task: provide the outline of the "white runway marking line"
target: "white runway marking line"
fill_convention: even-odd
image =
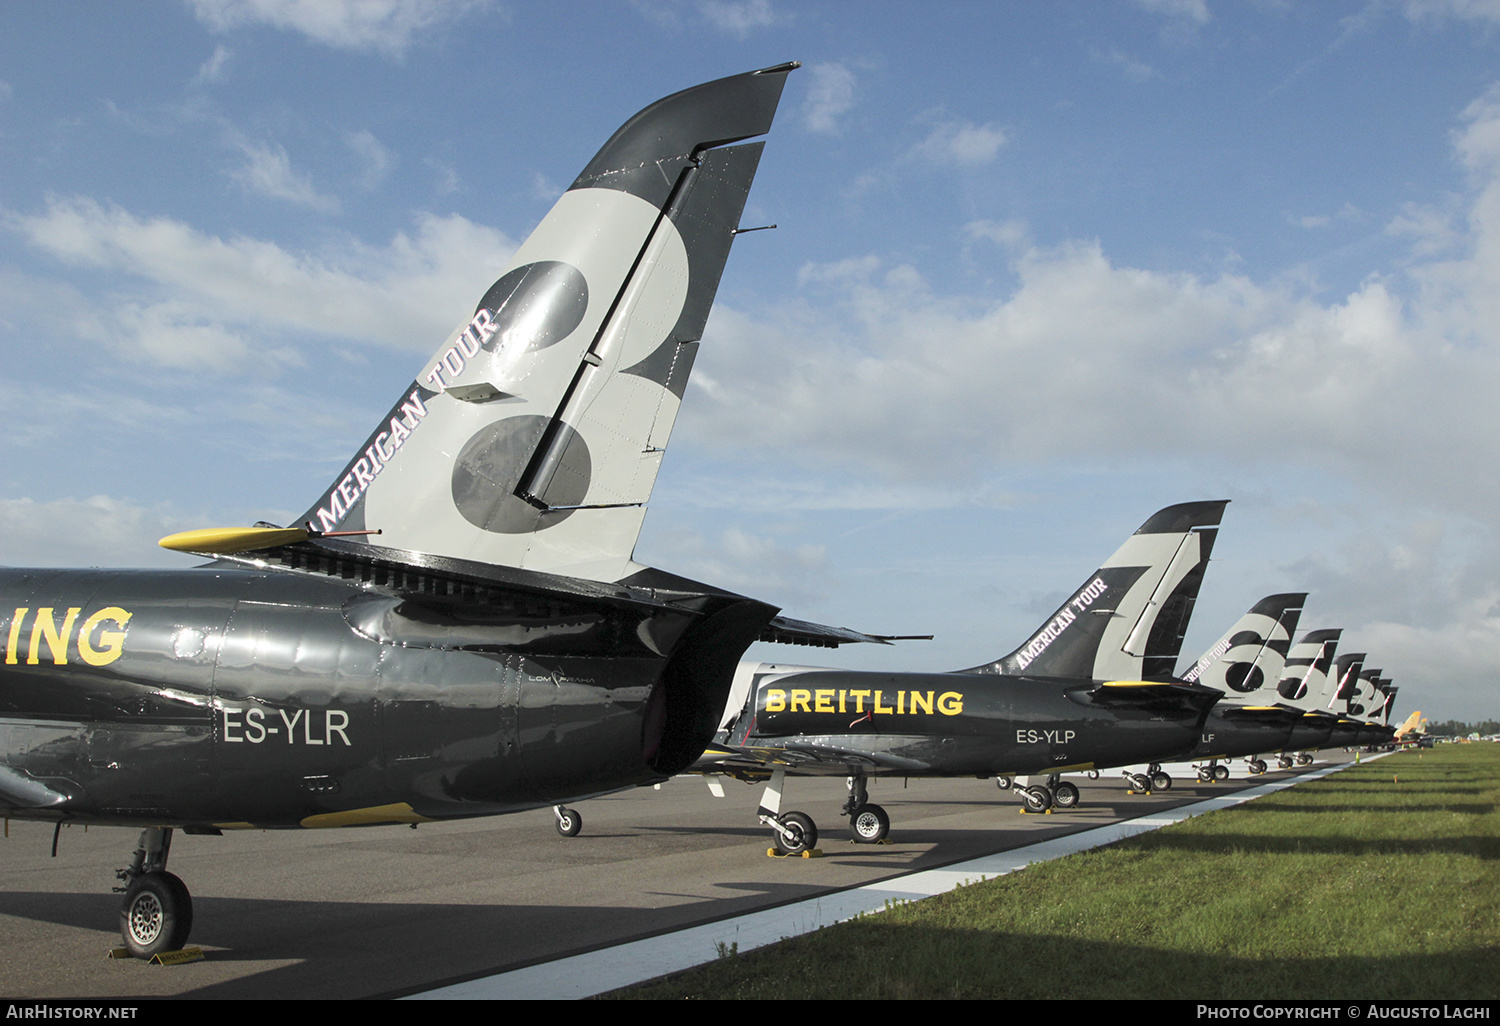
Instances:
[[[981,880],[1002,876],[1031,865],[1111,843],[1199,815],[1239,804],[1359,763],[1351,762],[1327,766],[1293,777],[1187,805],[939,869],[925,871],[742,916],[411,995],[411,1000],[581,999],[708,963],[733,944],[742,953],[884,908],[887,902],[920,900]]]

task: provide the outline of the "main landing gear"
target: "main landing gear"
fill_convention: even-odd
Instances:
[[[868,802],[866,779],[862,776],[852,776],[846,779],[849,793],[840,813],[849,817],[855,842],[869,844],[878,843],[886,838],[890,824],[889,818],[883,807]]]
[[[757,811],[758,821],[772,829],[775,852],[781,855],[803,855],[812,851],[817,845],[818,835],[816,824],[807,814],[796,811],[781,813],[780,807],[785,775],[785,770],[776,770],[768,783]],[[840,812],[849,818],[854,841],[863,844],[879,843],[887,837],[890,826],[889,816],[881,806],[868,801],[867,782],[864,776],[847,777],[848,796]]]
[[[773,773],[757,811],[758,820],[772,829],[774,846],[777,853],[784,856],[799,856],[810,852],[815,848],[818,837],[816,826],[811,818],[800,812],[781,813],[779,807],[786,771],[777,769]]]
[[[1210,760],[1207,764],[1196,766],[1199,783],[1224,782],[1229,779],[1230,773],[1228,767],[1218,764],[1217,760]]]
[[[164,952],[179,950],[186,944],[193,921],[192,901],[187,888],[178,877],[165,871],[173,830],[169,827],[152,827],[144,829],[130,868],[117,871],[117,876],[126,886],[114,888],[125,893],[120,915],[120,930],[126,948],[133,957],[147,959]]]
[[[1172,780],[1170,775],[1163,771],[1159,763],[1149,763],[1145,773],[1133,773],[1127,770],[1122,772],[1130,785],[1129,792],[1135,794],[1149,794],[1155,791],[1171,790]]]
[[[996,776],[996,784],[1003,790],[1014,790],[1021,798],[1024,812],[1035,814],[1047,813],[1051,808],[1070,809],[1078,805],[1081,795],[1078,787],[1070,782],[1061,780],[1059,774],[1052,774],[1045,777],[1043,783],[1019,786],[1011,776]]]
[[[1257,757],[1248,760],[1247,765],[1248,770],[1251,775],[1264,775],[1267,771],[1268,767],[1265,761]]]

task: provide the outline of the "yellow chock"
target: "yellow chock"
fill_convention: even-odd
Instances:
[[[175,951],[163,952],[154,956],[149,960],[151,964],[166,965],[180,965],[203,960],[205,956],[201,948],[193,946]]]
[[[201,948],[196,946],[192,946],[179,950],[159,953],[148,960],[148,964],[167,965],[179,965],[204,960],[205,956]],[[121,946],[110,949],[107,957],[111,959],[128,959],[133,957],[126,947]]]

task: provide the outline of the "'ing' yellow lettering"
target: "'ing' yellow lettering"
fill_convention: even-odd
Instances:
[[[121,656],[127,627],[132,614],[123,608],[111,606],[98,610],[83,620],[76,633],[76,649],[79,658],[89,665],[98,667],[110,664]],[[69,642],[75,638],[74,630],[83,607],[69,607],[63,612],[60,625],[54,607],[39,607],[32,621],[25,661],[27,665],[39,665],[43,660],[43,644],[54,666],[68,663]],[[6,634],[5,663],[16,664],[29,607],[16,607]]]

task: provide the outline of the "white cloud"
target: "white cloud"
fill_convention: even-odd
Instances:
[[[1451,18],[1500,24],[1500,0],[1404,0],[1402,7],[1408,18],[1414,20]]]
[[[122,566],[184,566],[183,558],[160,548],[156,542],[165,535],[203,525],[201,520],[186,519],[167,505],[144,507],[99,495],[84,500],[64,499],[39,503],[27,498],[0,500],[0,564],[15,566]]]
[[[1149,65],[1116,49],[1112,49],[1108,54],[1101,55],[1099,59],[1115,65],[1120,68],[1124,76],[1128,81],[1139,83],[1162,78],[1161,73]]]
[[[1017,287],[1006,297],[936,293],[917,271],[869,255],[801,268],[798,285],[810,296],[752,316],[722,308],[714,313],[714,391],[683,410],[693,432],[712,431],[727,443],[752,436],[766,450],[795,453],[810,466],[842,462],[876,468],[889,478],[954,482],[983,468],[1116,458],[1207,458],[1243,465],[1302,460],[1489,523],[1500,506],[1500,480],[1474,469],[1500,464],[1500,339],[1500,92],[1471,107],[1454,147],[1476,178],[1460,259],[1415,261],[1401,278],[1372,277],[1334,303],[1320,300],[1313,286],[1291,280],[1264,284],[1233,273],[1210,277],[1117,266],[1094,241],[1025,248],[1024,227],[973,222],[966,232],[1007,244]]]
[[[832,133],[838,131],[838,119],[853,106],[854,98],[855,76],[846,66],[840,63],[815,64],[808,68],[812,81],[803,108],[804,122],[809,130],[822,133]]]
[[[212,55],[201,65],[194,79],[195,84],[220,81],[225,77],[228,64],[233,52],[221,44],[216,46]]]
[[[371,247],[352,240],[335,256],[291,252],[273,243],[242,237],[221,239],[169,218],[141,219],[121,209],[83,198],[52,199],[43,215],[8,214],[7,222],[35,246],[71,266],[128,274],[147,283],[110,307],[121,312],[98,331],[131,346],[139,357],[169,365],[226,369],[268,349],[276,362],[295,362],[295,353],[261,340],[293,332],[367,342],[426,353],[441,340],[503,266],[516,244],[501,233],[458,216],[421,215],[413,233],[398,233],[385,247]]]
[[[771,26],[785,19],[773,10],[770,0],[699,0],[697,6],[704,20],[716,29],[743,39],[753,30]]]
[[[308,175],[293,170],[287,152],[278,144],[257,142],[238,136],[231,141],[245,158],[246,163],[230,172],[231,178],[252,193],[301,205],[322,213],[335,214],[341,210],[341,204],[337,197],[320,193],[315,189]]]
[[[377,51],[399,59],[421,33],[493,6],[490,0],[185,0],[197,18],[215,31],[226,32],[246,25],[263,25],[299,32],[320,43],[339,49]]]
[[[364,170],[356,177],[356,184],[365,191],[373,191],[384,179],[395,161],[394,154],[367,130],[346,133],[345,140],[347,146],[364,165]]]
[[[909,156],[937,164],[956,164],[966,167],[973,167],[992,161],[1006,140],[1003,130],[992,123],[978,126],[966,121],[945,121],[935,126],[927,138],[911,149]]]
[[[1206,24],[1210,19],[1210,14],[1205,0],[1135,0],[1139,5],[1149,11],[1196,25]]]
[[[722,531],[717,537],[706,537],[696,533],[676,534],[673,539],[672,569],[693,579],[711,581],[718,587],[759,596],[768,601],[790,603],[803,606],[822,597],[821,579],[826,573],[827,554],[824,546],[807,544],[788,546],[773,538],[732,527]]]

